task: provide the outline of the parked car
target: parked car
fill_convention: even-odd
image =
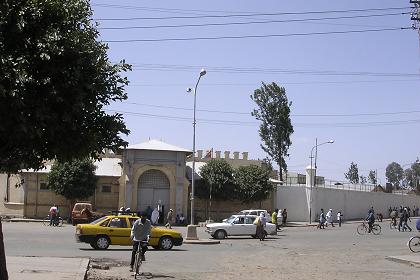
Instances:
[[[219,223],[212,223],[206,225],[206,232],[210,234],[214,238],[219,239],[223,239],[229,236],[245,236],[249,235],[256,239],[256,225],[252,224],[257,217],[256,215],[236,214],[228,218],[225,222]],[[267,222],[265,229],[265,235],[277,235],[276,227],[274,224]]]
[[[263,213],[267,219],[267,221],[271,221],[271,217],[268,213],[267,210],[259,209],[249,209],[247,210],[243,210],[237,213],[237,214],[242,215],[240,214],[248,215],[252,215],[259,216],[261,212],[262,213]],[[224,219],[223,222],[226,222],[227,220],[228,219]]]
[[[88,224],[78,224],[76,227],[76,241],[79,242],[89,243],[92,248],[102,250],[106,249],[111,245],[132,246],[132,240],[130,239],[131,229],[133,224],[139,217],[132,215],[109,215],[98,219]],[[180,232],[175,230],[157,227],[152,226],[151,234],[149,242],[149,246],[150,246],[156,249],[170,250],[174,246],[180,246],[183,242],[183,238]]]

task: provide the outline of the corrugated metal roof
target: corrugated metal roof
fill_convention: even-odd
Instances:
[[[126,149],[141,150],[149,150],[170,151],[174,151],[185,152],[189,154],[193,153],[190,150],[178,147],[161,141],[152,139],[146,142],[130,145],[127,146]]]
[[[102,160],[100,161],[95,161],[94,163],[97,168],[95,171],[95,175],[98,176],[103,176],[120,177],[122,173],[120,164],[121,160],[122,159],[116,158],[102,158]],[[40,170],[36,171],[32,169],[22,170],[22,172],[27,173],[49,173],[51,170],[51,166],[53,165],[46,165],[45,168]]]

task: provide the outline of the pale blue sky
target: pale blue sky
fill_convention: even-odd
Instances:
[[[192,149],[192,118],[193,96],[186,93],[186,88],[195,86],[201,67],[208,69],[200,83],[197,98],[197,149],[248,151],[251,158],[264,158],[266,154],[261,150],[257,122],[249,113],[255,107],[249,95],[264,82],[275,82],[285,87],[288,98],[293,103],[291,109],[294,132],[288,160],[289,170],[302,173],[310,161],[309,156],[317,136],[319,143],[334,138],[335,144],[320,146],[318,154],[318,174],[334,180],[342,180],[352,161],[358,164],[360,174],[366,176],[370,170],[378,169],[381,184],[385,183],[385,167],[394,160],[404,166],[420,156],[420,120],[419,37],[414,29],[357,33],[234,39],[109,43],[111,61],[124,59],[135,67],[128,75],[131,84],[127,89],[129,99],[123,103],[111,105],[109,109],[123,112],[127,125],[131,132],[127,139],[130,143],[139,143],[151,138]],[[100,28],[119,27],[156,27],[119,30],[100,29],[103,41],[289,34],[296,33],[319,33],[408,27],[412,24],[408,9],[386,9],[410,7],[409,0],[300,1],[213,1],[114,1],[92,0],[95,19],[100,19]],[[297,22],[278,22],[254,24],[190,27],[161,28],[155,26],[262,21],[278,21],[359,16],[354,18]],[[215,15],[250,14],[270,13],[278,15],[241,17],[173,18]],[[301,13],[320,11],[366,10],[375,8],[384,10],[332,13]],[[112,21],[104,20],[112,18],[162,18],[144,20]],[[289,15],[278,13],[300,13]]]

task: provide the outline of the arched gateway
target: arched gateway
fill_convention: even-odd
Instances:
[[[137,202],[137,209],[140,211],[145,211],[148,206],[155,208],[159,204],[162,206],[165,212],[169,210],[170,196],[170,183],[168,178],[161,170],[151,169],[146,171],[140,176],[138,181]]]

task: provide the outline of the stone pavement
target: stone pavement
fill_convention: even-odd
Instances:
[[[84,280],[89,264],[89,258],[72,258],[50,257],[24,257],[8,256],[6,257],[9,280]]]

